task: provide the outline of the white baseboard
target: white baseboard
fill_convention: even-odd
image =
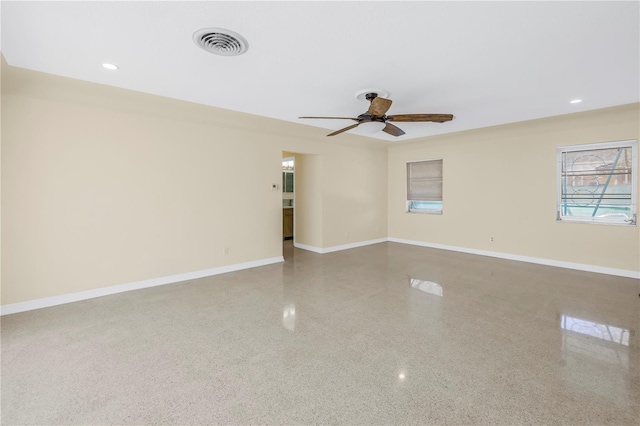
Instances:
[[[389,237],[388,241],[392,242],[453,251],[492,257],[538,264],[597,273],[631,278],[640,279],[640,271],[619,269],[592,265],[569,262],[540,258],[496,252],[453,246],[417,241]]]
[[[380,238],[378,239],[370,240],[353,243],[348,244],[329,247],[323,249],[323,253],[330,253],[332,252],[346,250],[359,247],[376,244],[388,241],[388,238]]]
[[[342,245],[337,246],[333,246],[325,248],[320,248],[299,243],[294,242],[294,247],[299,248],[321,254],[323,254],[355,248],[385,242],[389,240],[386,238],[377,239],[364,241]]]
[[[323,254],[323,249],[321,248],[300,243],[295,242],[293,243],[294,247],[313,252],[320,254]]]
[[[185,281],[246,269],[277,263],[285,261],[282,256],[275,257],[204,270],[151,279],[79,292],[4,305],[0,306],[0,316],[64,304],[94,298],[140,289]],[[294,242],[295,247],[321,254],[350,249],[389,241],[398,243],[453,251],[544,265],[631,278],[640,279],[640,271],[627,270],[539,258],[439,244],[389,237],[324,248],[320,248]]]
[[[67,294],[4,305],[0,306],[0,315],[6,315],[53,306],[110,295],[135,290],[175,283],[221,274],[246,269],[282,262],[285,262],[282,256],[230,265],[204,270],[179,274],[123,284]]]

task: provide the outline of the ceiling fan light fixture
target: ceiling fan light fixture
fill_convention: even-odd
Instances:
[[[364,134],[373,134],[381,131],[386,125],[384,122],[372,121],[370,122],[363,122],[356,128],[355,133]]]

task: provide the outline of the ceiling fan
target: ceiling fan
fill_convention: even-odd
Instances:
[[[346,119],[355,121],[357,123],[331,133],[326,136],[334,136],[352,129],[364,123],[376,122],[385,124],[383,131],[393,136],[400,136],[405,134],[405,132],[390,122],[436,122],[441,123],[453,120],[453,115],[449,114],[407,114],[385,115],[392,103],[392,100],[380,97],[374,92],[370,92],[365,94],[365,99],[371,102],[369,108],[365,113],[361,114],[356,118],[346,117],[298,117],[301,119]]]

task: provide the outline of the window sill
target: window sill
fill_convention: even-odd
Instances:
[[[583,220],[577,219],[565,218],[563,219],[556,219],[556,222],[561,223],[587,224],[606,225],[620,226],[633,227],[637,226],[637,223],[625,222],[616,222],[597,220]]]
[[[413,214],[423,214],[438,215],[442,215],[442,211],[406,211],[406,213]]]

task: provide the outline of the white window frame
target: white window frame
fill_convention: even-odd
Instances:
[[[404,181],[405,189],[405,212],[410,213],[427,214],[442,215],[444,207],[444,161],[442,157],[437,157],[434,158],[406,161],[405,164],[405,177]],[[443,189],[443,193],[441,203],[441,207],[439,210],[431,209],[423,209],[411,208],[411,202],[416,200],[409,200],[407,197],[408,188],[407,187],[408,184],[407,167],[409,163],[414,163],[427,162],[429,161],[442,161],[442,171]]]
[[[621,141],[617,141],[577,145],[562,146],[557,148],[556,196],[556,218],[558,222],[588,223],[614,225],[631,226],[637,226],[637,197],[638,155],[638,145],[637,140],[625,140]],[[614,149],[622,147],[631,147],[632,155],[631,182],[631,212],[632,218],[628,220],[617,218],[595,217],[586,217],[566,216],[562,214],[562,159],[564,153],[578,151],[586,151],[604,149]]]

